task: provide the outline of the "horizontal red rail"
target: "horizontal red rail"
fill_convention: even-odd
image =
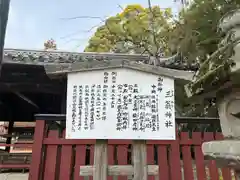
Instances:
[[[23,169],[24,168],[29,169],[30,168],[30,164],[0,164],[0,169]]]
[[[85,145],[89,144],[90,145],[94,145],[96,142],[96,140],[88,140],[84,139],[80,140],[76,139],[68,139],[58,138],[60,139],[52,138],[45,138],[43,142],[43,144],[48,145]],[[181,145],[203,145],[201,144],[205,141],[204,140],[198,141],[192,140],[194,139],[191,139],[187,140],[149,140],[146,143],[150,145],[169,145],[177,142],[178,143]],[[132,140],[108,140],[108,144],[111,145],[125,145],[132,144]]]
[[[22,143],[20,144],[0,144],[0,148],[1,146],[8,147],[19,147],[28,148],[33,146],[33,144],[25,143],[24,144]]]

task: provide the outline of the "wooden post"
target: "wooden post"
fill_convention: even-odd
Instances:
[[[146,141],[144,140],[134,140],[133,143],[133,158],[134,174],[134,180],[147,180],[148,171],[147,162],[147,158],[146,153],[147,155]]]
[[[107,180],[108,161],[107,144],[108,146],[107,140],[96,140],[95,148],[94,153],[94,167],[93,176],[93,180]]]
[[[11,144],[12,140],[12,136],[14,124],[14,120],[12,118],[9,120],[8,127],[8,133],[9,137],[7,137],[6,144]],[[9,146],[5,148],[5,151],[10,152],[11,148],[10,146]]]
[[[240,180],[240,172],[239,171],[235,171],[235,176],[236,180]]]
[[[93,174],[93,180],[106,180],[108,175],[113,176],[130,176],[134,175],[134,180],[147,180],[147,176],[150,175],[157,177],[158,177],[159,168],[158,165],[147,165],[146,153],[146,141],[144,140],[134,140],[133,143],[133,153],[132,157],[133,161],[133,165],[108,165],[107,159],[108,159],[107,147],[108,145],[107,140],[97,140],[95,146],[94,161],[94,165],[92,166],[80,166],[80,176],[92,176]]]
[[[5,38],[6,30],[8,19],[9,14],[10,0],[0,0],[0,20],[1,24],[0,35],[0,77],[1,75],[2,63],[4,55],[4,50]]]

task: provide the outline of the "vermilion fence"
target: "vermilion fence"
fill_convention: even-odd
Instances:
[[[37,119],[36,125],[32,157],[32,162],[30,170],[29,180],[82,180],[85,178],[80,176],[80,166],[87,165],[92,165],[94,160],[94,148],[95,140],[66,140],[64,134],[64,125],[60,122],[55,124],[53,128],[49,128],[53,122],[54,117],[48,116],[42,116]],[[219,169],[216,166],[215,161],[205,161],[202,153],[201,146],[204,141],[210,141],[216,139],[222,139],[221,133],[209,132],[191,132],[180,132],[179,135],[175,141],[147,141],[147,161],[149,165],[158,165],[159,175],[156,177],[148,176],[149,180],[159,179],[164,180],[191,180],[196,179],[201,180],[205,180],[209,179],[216,180],[220,179],[229,180],[233,178],[231,171],[227,168]],[[108,161],[109,165],[126,165],[131,164],[131,141],[121,140],[108,140]],[[126,180],[132,177],[118,176],[118,180]],[[55,121],[64,119],[55,116]],[[110,176],[107,178],[111,180],[114,178]]]
[[[189,118],[185,119],[177,119],[179,132],[176,141],[147,141],[147,161],[149,165],[158,165],[158,176],[148,176],[148,180],[191,180],[195,179],[202,180],[217,180],[219,179],[230,180],[235,178],[233,173],[227,168],[219,169],[216,166],[215,161],[211,161],[205,160],[202,153],[201,146],[204,141],[210,141],[216,139],[222,139],[222,134],[216,131],[206,132],[207,131],[216,130],[216,127],[210,129],[213,124],[219,124],[219,121],[210,119],[205,119],[205,121],[200,123],[199,120]],[[30,168],[29,176],[29,180],[82,180],[85,178],[80,175],[80,166],[87,165],[92,165],[94,160],[94,148],[95,140],[66,140],[64,135],[65,131],[65,116],[49,115],[42,115],[37,117],[32,154],[32,159],[31,164],[16,164],[13,166],[13,164],[0,164],[0,168],[18,168],[22,165],[22,168]],[[131,165],[131,141],[125,140],[108,140],[108,161],[109,165]],[[107,180],[116,180],[114,179],[125,180],[133,178],[123,176],[113,177],[109,176]],[[195,124],[198,120],[198,126],[192,126],[188,124]],[[203,127],[199,129],[199,124],[202,124]],[[182,132],[186,129],[189,132]],[[189,131],[192,127],[193,131]],[[187,128],[183,127],[188,126]]]

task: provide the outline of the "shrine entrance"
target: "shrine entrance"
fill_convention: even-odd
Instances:
[[[151,66],[133,64],[129,63],[125,64],[121,61],[112,61],[107,64],[100,66],[92,64],[86,67],[74,65],[73,67],[64,69],[60,72],[74,72],[68,77],[67,100],[67,115],[36,115],[36,125],[33,148],[32,160],[30,168],[29,180],[72,180],[89,178],[95,180],[115,179],[154,180],[160,179],[169,180],[220,179],[231,180],[234,176],[234,172],[226,168],[218,169],[215,162],[204,160],[201,148],[203,142],[223,138],[221,133],[217,132],[184,132],[182,127],[176,125],[174,114],[174,89],[174,81],[169,71],[164,71],[161,79],[161,71],[152,72]],[[150,72],[154,74],[146,74],[137,72],[143,68],[145,72]],[[121,74],[117,80],[112,72],[117,72],[117,74]],[[131,92],[124,96],[125,88]],[[145,109],[145,116],[136,118],[136,116],[142,115]],[[126,117],[123,110],[126,109],[129,108],[130,113],[126,110]],[[147,113],[150,114],[151,119],[149,121]],[[94,72],[88,72],[89,68]],[[186,123],[191,119],[185,119]],[[113,97],[116,98],[112,104]],[[147,105],[150,98],[150,105]],[[104,101],[109,101],[105,105]],[[96,111],[91,109],[96,107]],[[113,68],[110,64],[114,64]],[[161,101],[157,98],[161,97]],[[205,122],[209,122],[207,118]],[[146,99],[142,98],[143,95]]]
[[[148,57],[136,55],[93,54],[86,53],[65,53],[36,51],[22,51],[8,50],[4,58],[5,67],[14,68],[9,70],[3,75],[0,84],[1,93],[5,93],[14,90],[28,96],[27,101],[30,99],[46,110],[35,113],[47,113],[42,115],[36,115],[36,125],[33,145],[32,160],[26,159],[26,164],[20,164],[9,162],[6,163],[1,159],[0,169],[30,168],[29,180],[50,180],[67,179],[72,180],[83,179],[89,175],[91,180],[93,173],[88,169],[91,169],[94,161],[94,147],[96,143],[95,139],[89,140],[83,139],[81,140],[65,139],[66,119],[65,115],[59,115],[61,113],[65,114],[66,100],[66,91],[65,87],[66,83],[65,73],[70,69],[74,71],[80,68],[84,69],[95,66],[96,70],[105,65],[113,68],[120,63],[130,67],[141,68],[139,61],[147,61]],[[201,149],[201,144],[205,141],[222,138],[219,128],[219,119],[209,118],[180,118],[178,115],[175,120],[177,129],[176,140],[147,140],[147,151],[148,179],[155,179],[160,178],[168,180],[182,179],[205,179],[209,178],[216,179],[219,177],[229,180],[235,175],[228,169],[217,169],[214,161],[208,161],[204,160]],[[133,174],[131,169],[132,165],[132,140],[112,140],[108,140],[108,163],[111,173],[114,169],[114,178],[110,172],[108,179],[115,179],[116,172],[120,179],[131,179]],[[146,65],[145,67],[151,72],[171,72],[178,80],[174,83],[182,87],[189,78],[185,72]],[[50,94],[57,94],[57,100],[52,96],[44,97],[49,101],[42,101],[44,96],[39,96],[40,101],[36,100],[32,92],[40,92],[50,92]],[[195,126],[190,130],[187,124],[203,124],[204,128],[202,130]],[[181,91],[176,91],[176,102],[180,102]],[[116,166],[122,165],[120,169],[126,167],[129,171],[120,172]],[[205,128],[205,124],[212,126],[218,126],[211,129]],[[4,101],[14,104],[9,98]],[[31,58],[37,56],[38,62]],[[30,120],[34,120],[33,112]],[[9,147],[15,144],[6,144]],[[16,118],[22,117],[16,114]],[[61,103],[61,98],[64,103]],[[49,113],[57,113],[58,115],[54,114]]]

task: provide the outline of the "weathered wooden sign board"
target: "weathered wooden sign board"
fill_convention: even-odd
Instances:
[[[67,96],[67,111],[66,138],[71,139],[98,139],[95,145],[94,158],[94,166],[80,166],[80,176],[86,176],[93,175],[93,180],[106,180],[108,175],[117,175],[121,174],[130,175],[134,175],[134,180],[147,180],[148,173],[151,173],[150,166],[147,166],[146,155],[146,140],[154,139],[157,140],[175,140],[175,121],[174,98],[174,79],[169,77],[129,68],[104,68],[97,70],[89,70],[77,72],[72,72],[68,74]],[[125,166],[108,166],[107,139],[133,139],[133,165]]]
[[[175,124],[174,101],[174,80],[171,78],[143,72],[124,68],[112,69],[76,72],[68,74],[67,101],[67,138],[74,139],[142,139],[171,140],[175,139]]]

